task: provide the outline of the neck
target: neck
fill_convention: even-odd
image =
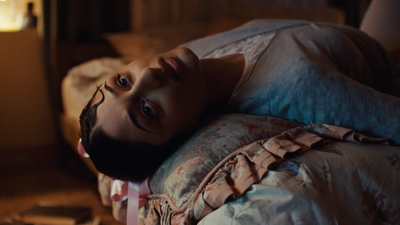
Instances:
[[[204,59],[200,60],[200,68],[201,74],[205,79],[208,91],[207,95],[208,103],[207,108],[218,108],[226,105],[234,89],[238,83],[243,73],[245,66],[245,60],[243,54],[235,54],[213,59]]]

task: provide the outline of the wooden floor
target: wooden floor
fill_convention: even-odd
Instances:
[[[96,177],[84,166],[77,156],[72,154],[61,151],[56,148],[25,148],[23,149],[0,149],[0,222],[29,208],[41,201],[56,203],[66,205],[74,205],[87,206],[91,207],[93,211],[93,215],[101,217],[101,224],[106,225],[112,224],[119,225],[124,223],[117,222],[113,217],[110,208],[102,205],[97,189]]]

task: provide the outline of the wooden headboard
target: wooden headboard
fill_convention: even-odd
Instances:
[[[146,28],[161,26],[168,24],[176,24],[187,21],[200,20],[208,19],[214,17],[226,17],[237,18],[245,20],[249,20],[257,18],[279,18],[288,19],[307,20],[345,24],[345,20],[344,11],[337,8],[329,7],[328,3],[322,4],[317,4],[313,7],[309,7],[312,1],[302,7],[298,3],[292,8],[287,0],[285,4],[267,4],[275,1],[243,0],[152,0],[131,0],[130,5],[130,21],[132,31],[139,31]],[[294,0],[293,3],[297,2]]]
[[[175,24],[179,23],[183,21],[189,21],[203,19],[208,16],[210,12],[206,10],[207,5],[211,4],[210,0],[193,0],[189,1],[185,0],[131,0],[130,8],[131,16],[130,14],[131,30],[136,32],[145,28],[161,26],[168,24]],[[220,1],[213,1],[216,2],[222,2]]]

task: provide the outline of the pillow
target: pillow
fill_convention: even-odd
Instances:
[[[206,26],[206,22],[198,21],[188,22],[148,29],[138,32],[109,33],[104,36],[108,41],[121,56],[129,58],[131,60],[138,58],[162,53],[170,50],[181,44],[204,36]]]
[[[231,153],[249,144],[262,139],[267,139],[280,134],[284,131],[295,127],[302,126],[301,124],[293,121],[273,117],[259,116],[240,114],[231,114],[217,117],[195,134],[162,164],[151,179],[150,186],[153,194],[167,194],[173,199],[174,203],[177,207],[181,207],[190,198],[207,175],[218,163]]]
[[[260,182],[268,171],[274,171],[285,159],[292,158],[311,149],[321,149],[330,139],[364,143],[368,142],[379,142],[389,144],[389,139],[373,138],[357,133],[353,130],[336,126],[323,124],[303,125],[293,121],[274,117],[239,114],[230,114],[215,118],[186,142],[171,156],[162,164],[150,180],[150,188],[154,194],[148,196],[147,207],[142,207],[139,216],[139,224],[158,224],[162,221],[166,224],[190,224],[190,221],[197,221],[231,200],[238,199],[254,184]]]

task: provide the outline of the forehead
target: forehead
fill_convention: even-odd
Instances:
[[[92,100],[92,106],[100,102],[103,96],[101,92],[102,90],[104,94],[104,101],[98,105],[95,115],[96,115],[96,124],[95,126],[103,130],[106,134],[115,139],[132,143],[153,143],[157,144],[160,140],[153,140],[155,138],[141,131],[133,125],[129,118],[126,108],[126,106],[122,100],[118,98],[116,98],[106,90],[104,90],[104,84],[100,89],[95,95]]]
[[[103,128],[108,135],[113,136],[113,132],[107,132],[107,130],[119,130],[115,128],[121,125],[119,123],[115,123],[121,118],[122,106],[115,101],[109,98],[113,98],[104,90],[104,83],[95,94],[92,100],[92,108],[95,104],[99,104],[95,113],[96,117],[96,126],[99,126]]]
[[[101,93],[103,84],[102,84],[97,87],[95,92],[94,92],[90,103],[90,107],[92,107],[96,104],[101,102],[103,97],[104,93]]]

